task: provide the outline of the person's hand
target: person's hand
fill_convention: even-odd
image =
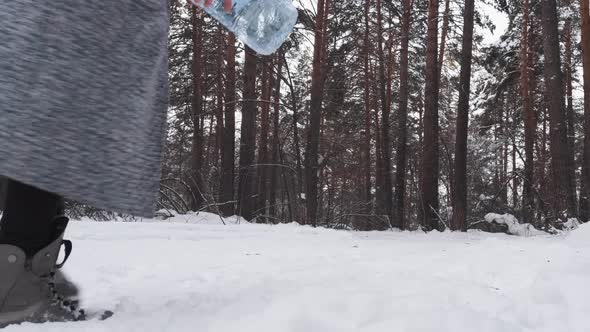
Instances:
[[[224,8],[226,12],[230,12],[232,7],[232,0],[224,0]],[[206,0],[205,3],[205,7],[206,7],[210,6],[213,2],[213,0]]]

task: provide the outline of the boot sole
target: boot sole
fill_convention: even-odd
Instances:
[[[10,312],[0,313],[0,328],[3,328],[9,325],[18,324],[26,322],[30,322],[33,317],[38,313],[43,306],[43,304],[36,304],[25,309],[21,311],[15,312]]]

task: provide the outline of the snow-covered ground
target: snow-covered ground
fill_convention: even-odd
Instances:
[[[364,233],[315,229],[293,225],[269,226],[236,223],[230,219],[224,227],[218,217],[179,217],[172,222],[114,223],[73,222],[68,235],[74,242],[74,251],[65,271],[82,286],[84,305],[91,310],[103,308],[115,309],[115,316],[104,322],[93,321],[77,323],[14,326],[6,328],[6,332],[96,331],[299,332],[362,331],[389,332],[424,331],[451,332],[514,332],[519,331],[590,332],[590,225],[585,225],[570,234],[557,236],[519,237],[479,233],[459,234],[426,234],[403,232]]]

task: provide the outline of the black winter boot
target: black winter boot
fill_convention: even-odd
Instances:
[[[74,321],[84,319],[84,311],[77,309],[77,304],[72,302],[71,298],[77,295],[77,288],[66,279],[64,275],[55,271],[62,267],[67,260],[72,250],[71,242],[63,239],[64,231],[69,219],[64,217],[57,217],[54,224],[58,225],[55,240],[32,256],[28,258],[23,250],[16,246],[0,243],[0,328],[12,324],[27,322],[38,323],[52,321]],[[57,263],[58,258],[62,245],[65,249],[65,255],[62,263]]]

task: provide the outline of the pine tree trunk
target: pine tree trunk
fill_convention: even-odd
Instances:
[[[326,9],[324,0],[318,0],[317,7],[314,50],[310,103],[310,117],[305,159],[306,206],[307,208],[307,223],[316,226],[318,221],[318,177],[319,167],[318,163],[319,157],[320,130],[324,87],[323,70],[324,62],[323,64],[325,37],[324,21]]]
[[[443,16],[443,23],[441,37],[441,42],[438,61],[438,84],[441,85],[442,72],[442,68],[443,68],[446,49],[447,39],[449,29],[450,11],[450,0],[445,0],[445,8]]]
[[[271,143],[271,164],[277,166],[272,166],[269,193],[269,215],[276,218],[277,216],[276,210],[277,202],[277,196],[279,180],[279,175],[284,171],[279,168],[280,162],[279,156],[281,147],[280,136],[280,112],[281,90],[281,81],[283,58],[283,54],[281,51],[276,57],[277,68],[275,85],[274,86],[274,104],[272,121],[273,125],[273,133]]]
[[[548,189],[550,187],[547,172],[547,166],[549,158],[548,147],[548,129],[547,118],[548,118],[546,105],[542,105],[542,123],[541,146],[540,150],[541,158],[538,171],[540,182],[540,189],[539,189],[541,197],[547,197]]]
[[[281,58],[281,65],[285,65],[286,72],[288,79],[288,87],[290,91],[291,97],[292,120],[293,150],[292,152],[295,157],[297,178],[293,180],[296,184],[295,190],[297,194],[296,197],[291,197],[291,201],[299,201],[300,194],[304,193],[304,182],[303,180],[304,176],[303,172],[300,141],[299,127],[298,95],[295,90],[288,62],[286,60],[284,54]],[[294,206],[293,206],[293,209],[300,210]],[[305,222],[302,218],[299,222]]]
[[[537,121],[534,107],[532,91],[533,88],[530,68],[532,67],[530,52],[531,39],[529,35],[530,17],[530,5],[529,0],[524,0],[524,12],[521,45],[521,95],[523,102],[524,131],[525,139],[525,156],[523,192],[523,209],[526,222],[532,223],[534,217],[533,213],[535,206],[533,193],[534,179],[534,147],[536,135],[536,125]]]
[[[396,169],[395,192],[395,211],[394,224],[401,229],[406,229],[405,216],[406,177],[407,169],[407,150],[408,132],[407,128],[409,91],[409,44],[412,4],[412,0],[403,0],[404,8],[402,20],[401,42],[400,61],[400,92],[398,122],[398,137],[396,151]]]
[[[425,100],[424,125],[423,127],[424,137],[421,176],[421,183],[422,197],[420,215],[423,226],[425,230],[433,230],[439,228],[439,218],[438,214],[439,206],[438,181],[439,173],[439,132],[438,109],[439,96],[438,75],[438,60],[437,56],[438,44],[438,14],[439,4],[438,0],[429,0],[428,13],[428,22],[427,45]]]
[[[216,145],[214,162],[213,167],[219,169],[221,165],[220,161],[223,150],[224,122],[224,97],[223,74],[224,60],[223,62],[224,42],[225,37],[224,30],[220,24],[217,31],[217,42],[219,46],[217,47],[216,74],[216,132]]]
[[[379,118],[379,107],[377,106],[378,102],[378,80],[373,79],[371,101],[371,108],[375,111],[371,114],[373,115],[375,142],[375,198],[376,206],[383,201],[384,193],[382,183],[384,182],[382,169],[384,169],[383,165],[382,144],[381,122]],[[372,64],[370,67],[370,76],[375,77],[375,72]],[[377,207],[375,213],[379,213]]]
[[[509,151],[509,143],[507,139],[506,140],[510,116],[510,110],[509,112],[510,103],[507,101],[508,97],[503,95],[503,101],[502,105],[505,110],[501,113],[502,119],[500,132],[501,136],[500,138],[503,145],[502,147],[503,153],[503,165],[500,185],[502,186],[506,185],[503,191],[503,202],[507,205],[509,205],[508,194],[509,189],[508,187]],[[507,92],[506,95],[510,95]]]
[[[371,0],[365,0],[365,6],[364,21],[365,25],[364,38],[364,118],[364,132],[362,148],[362,155],[363,171],[364,175],[363,180],[363,196],[365,207],[365,212],[370,214],[371,208],[371,165],[372,163],[371,156],[371,100],[370,93],[371,89],[370,85],[371,80],[369,64],[370,45],[369,34],[370,29],[369,20],[369,13]]]
[[[568,145],[573,148],[575,144],[574,112],[573,99],[573,75],[574,75],[572,63],[573,59],[572,38],[572,21],[571,17],[568,17],[565,23],[564,30],[565,57],[564,70],[565,80],[566,102],[567,127],[568,131]],[[573,149],[569,149],[572,154],[572,159],[574,159],[573,154]],[[569,1],[566,1],[566,5],[569,5]]]
[[[267,213],[268,182],[271,169],[271,166],[268,166],[269,162],[268,147],[270,124],[270,107],[272,86],[274,86],[272,70],[272,58],[266,57],[262,63],[263,67],[261,86],[262,90],[262,95],[260,124],[260,135],[258,147],[258,166],[256,167],[258,175],[257,209],[261,215],[266,215]],[[258,222],[265,222],[264,218],[259,218]]]
[[[467,149],[468,133],[469,105],[471,78],[474,20],[474,0],[465,0],[463,36],[461,62],[459,97],[456,132],[455,161],[455,179],[453,201],[454,205],[452,226],[453,230],[467,231],[467,211],[468,207],[467,196]]]
[[[512,206],[514,209],[518,209],[519,199],[519,181],[517,165],[517,152],[516,137],[517,121],[516,121],[518,114],[516,108],[516,94],[514,91],[510,91],[510,97],[512,114],[511,121],[511,141],[512,145],[511,149],[512,173],[511,171],[512,179]]]
[[[232,33],[228,33],[227,42],[227,64],[226,73],[225,96],[226,103],[225,110],[225,122],[223,140],[222,167],[221,188],[220,200],[222,203],[220,210],[224,216],[230,216],[235,213],[234,194],[235,168],[235,122],[236,100],[236,56],[235,35]]]
[[[567,133],[567,126],[563,80],[561,68],[556,0],[542,0],[542,13],[543,39],[545,62],[545,81],[548,103],[549,107],[551,167],[553,191],[553,208],[558,218],[562,219],[562,212],[566,213],[568,217],[576,217],[576,205],[574,180],[569,177],[569,171],[573,161],[569,153]]]
[[[388,102],[387,89],[387,85],[386,66],[387,60],[385,56],[383,47],[382,16],[382,7],[381,0],[377,0],[377,37],[378,51],[379,89],[381,105],[381,151],[381,174],[383,181],[378,184],[381,188],[382,195],[381,199],[378,203],[377,212],[379,214],[385,215],[391,218],[392,214],[393,192],[391,165],[391,152],[390,119],[390,106]]]
[[[583,155],[582,178],[582,185],[580,202],[581,220],[585,222],[590,221],[590,10],[589,0],[580,0],[582,44],[583,60],[584,104],[584,142]]]
[[[204,188],[204,183],[202,175],[204,148],[204,144],[202,132],[203,108],[203,51],[202,47],[203,37],[203,19],[202,12],[193,7],[191,11],[192,29],[193,56],[192,63],[192,73],[193,87],[191,105],[191,109],[193,124],[193,135],[191,156],[192,164],[192,168],[190,185],[193,197],[191,207],[192,211],[197,211],[202,207],[204,200],[202,193]]]
[[[573,60],[572,29],[572,17],[570,16],[566,18],[564,30],[565,52],[565,66],[564,70],[565,78],[566,104],[567,131],[568,143],[567,145],[568,149],[569,173],[568,178],[573,180],[573,188],[574,200],[577,204],[576,182],[577,183],[576,173],[575,150],[575,133],[573,97],[573,84],[574,68],[572,64]],[[568,0],[563,3],[569,9],[571,5],[571,0]]]
[[[256,92],[256,83],[257,61],[254,51],[246,47],[244,74],[244,85],[242,113],[242,118],[240,142],[239,181],[239,209],[240,215],[249,221],[255,218],[256,204],[256,171],[253,165],[255,160],[256,142],[256,115],[257,111]]]

